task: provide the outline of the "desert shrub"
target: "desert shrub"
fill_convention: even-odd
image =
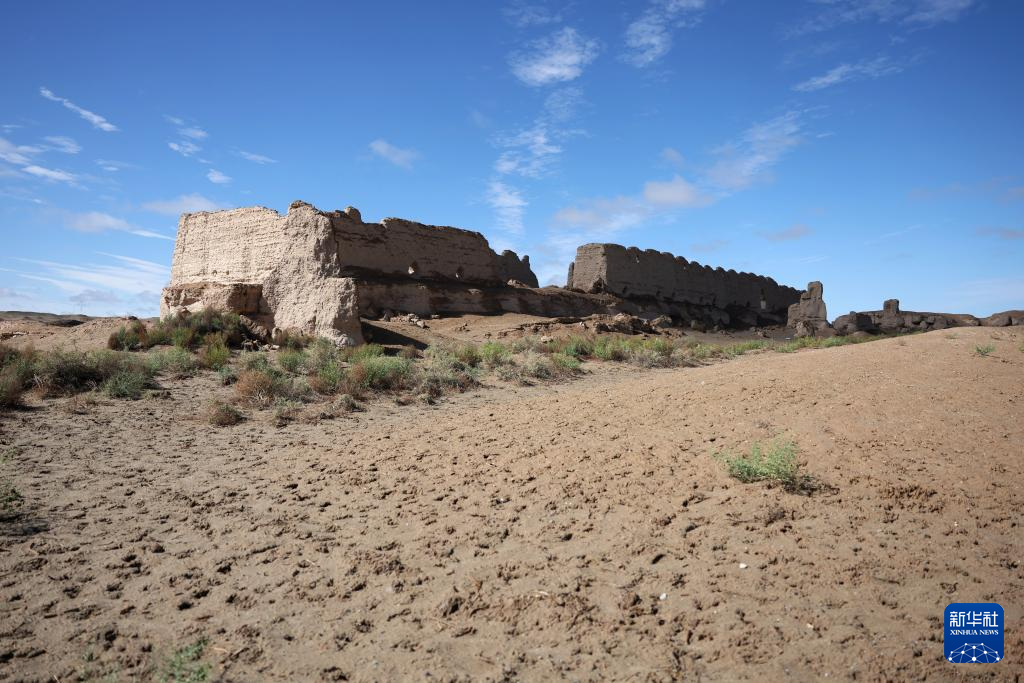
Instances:
[[[181,348],[193,348],[210,335],[220,334],[228,347],[239,347],[244,340],[253,337],[238,314],[228,312],[205,309],[195,314],[183,312],[162,319],[149,328],[145,345],[149,347],[160,344],[172,344]]]
[[[525,353],[530,351],[542,353],[547,351],[546,345],[540,341],[539,337],[533,336],[525,336],[511,342],[509,347],[512,352],[518,354]]]
[[[234,386],[237,397],[247,404],[259,407],[266,407],[272,403],[275,396],[275,378],[264,370],[250,369],[240,373]]]
[[[354,363],[357,363],[364,360],[384,356],[385,352],[384,348],[378,344],[371,343],[352,348],[351,347],[340,350],[342,357]]]
[[[631,364],[646,368],[667,367],[675,364],[674,359],[670,356],[663,355],[652,349],[639,345],[628,349],[626,360]]]
[[[195,356],[179,346],[159,351],[151,352],[148,359],[148,365],[153,374],[164,373],[174,378],[179,379],[193,376],[198,370],[199,364]]]
[[[297,374],[303,371],[306,365],[307,355],[304,351],[297,349],[284,349],[279,352],[277,357],[278,363],[283,369],[290,373]]]
[[[273,420],[276,426],[282,427],[294,421],[299,416],[302,405],[297,401],[285,398],[277,398],[274,403],[274,407]]]
[[[414,366],[410,360],[398,357],[376,356],[369,356],[354,362],[347,372],[347,384],[353,388],[366,391],[391,391],[409,388],[413,385]]]
[[[977,345],[975,348],[975,352],[977,356],[985,357],[991,354],[995,349],[994,345],[988,344],[990,345]]]
[[[315,337],[298,331],[290,330],[284,330],[277,333],[274,340],[281,348],[294,351],[302,350],[314,342]]]
[[[503,381],[512,382],[520,384],[528,384],[529,382],[521,367],[513,362],[506,364],[497,366],[496,371],[497,376]]]
[[[331,361],[323,364],[317,369],[315,374],[310,375],[309,379],[310,385],[315,392],[322,394],[331,394],[336,393],[342,389],[347,377],[346,371],[341,365],[339,361]]]
[[[550,362],[556,374],[574,374],[580,372],[582,363],[576,356],[567,354],[563,352],[555,352],[550,355]]]
[[[434,358],[421,374],[419,381],[419,387],[422,392],[432,397],[438,397],[453,390],[461,392],[479,384],[474,368],[454,357],[449,358]]]
[[[229,365],[225,365],[218,369],[218,376],[221,384],[226,386],[229,385],[234,384],[237,379],[237,373],[233,367]]]
[[[742,482],[747,483],[765,480],[780,483],[790,489],[797,488],[804,479],[799,472],[799,464],[796,458],[797,449],[794,443],[786,441],[778,441],[765,449],[758,443],[753,444],[750,455],[731,456],[727,454],[717,454],[724,463],[730,476]]]
[[[13,362],[22,355],[22,351],[6,344],[0,343],[0,368],[2,368]]]
[[[192,349],[198,341],[196,331],[190,327],[178,327],[171,330],[170,336],[173,345],[178,348],[188,350]]]
[[[123,369],[114,373],[103,382],[102,389],[106,394],[114,398],[139,399],[149,382],[149,377],[144,371],[137,369]]]
[[[482,344],[479,348],[481,361],[487,368],[493,368],[511,363],[511,353],[508,347],[498,342],[489,341]]]
[[[14,367],[4,367],[0,372],[0,408],[11,408],[23,405],[23,394],[25,386],[24,380],[20,377]]]
[[[412,346],[403,346],[399,353],[399,357],[410,359],[410,360],[420,358],[422,355],[416,347]]]
[[[267,372],[271,370],[271,363],[267,354],[260,352],[243,352],[240,357],[240,365],[245,370],[254,370]]]
[[[732,344],[723,348],[723,355],[729,358],[741,356],[751,351],[766,349],[772,347],[772,342],[768,340],[749,340],[751,341],[740,342]]]
[[[318,373],[321,368],[331,364],[336,365],[348,358],[351,350],[347,348],[343,349],[338,347],[327,339],[317,338],[305,351],[305,369],[310,375]]]
[[[215,333],[205,336],[203,345],[198,353],[198,361],[201,366],[208,369],[218,370],[223,367],[229,362],[231,355],[230,349],[228,348],[225,337],[223,333]]]
[[[546,355],[532,351],[528,351],[522,355],[522,357],[518,363],[522,376],[529,378],[544,379],[548,379],[554,376],[555,372],[550,358]]]
[[[236,408],[230,404],[220,401],[212,401],[207,408],[206,417],[208,422],[213,425],[218,426],[229,426],[241,422],[244,418],[243,414]]]
[[[623,361],[629,356],[629,348],[623,337],[611,336],[600,336],[595,339],[592,350],[592,355],[595,357],[605,361]]]
[[[576,335],[572,335],[567,338],[557,343],[556,348],[563,354],[577,358],[583,358],[593,356],[595,344],[593,338]]]
[[[363,409],[362,405],[355,400],[350,394],[342,394],[335,399],[331,404],[332,410],[338,413],[344,413],[361,411]]]
[[[148,332],[145,325],[142,321],[136,320],[131,322],[128,326],[122,326],[115,332],[110,335],[107,345],[110,350],[130,351],[149,346],[148,341]]]

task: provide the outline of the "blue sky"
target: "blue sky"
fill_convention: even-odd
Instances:
[[[298,198],[328,210],[354,204],[368,221],[393,216],[478,230],[496,247],[528,253],[542,284],[561,284],[577,244],[606,241],[672,252],[711,265],[766,274],[793,286],[823,280],[830,315],[880,308],[883,298],[898,297],[904,309],[980,313],[1024,307],[1024,78],[1024,3],[1008,0],[660,0],[641,2],[138,3],[130,2],[60,3],[41,1],[8,5],[0,34],[0,309],[153,315],[168,272],[179,212],[260,204],[283,211]]]

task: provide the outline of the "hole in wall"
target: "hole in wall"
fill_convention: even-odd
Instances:
[[[459,280],[461,280],[463,276],[464,272],[462,266],[458,267],[455,273],[455,278]]]
[[[418,264],[414,261],[409,265],[408,270],[408,274],[411,276],[417,274],[418,270]]]

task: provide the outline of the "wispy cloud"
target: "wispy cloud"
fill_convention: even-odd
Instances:
[[[382,139],[376,139],[369,144],[370,151],[379,158],[383,159],[396,166],[407,169],[411,169],[416,161],[420,158],[420,154],[416,150],[409,148],[402,148],[394,145]]]
[[[276,160],[266,156],[249,152],[244,150],[238,150],[237,155],[251,162],[263,165],[279,163]]]
[[[215,184],[229,184],[233,179],[216,169],[212,169],[207,172],[207,177],[209,181]]]
[[[500,181],[495,180],[490,183],[487,196],[488,202],[495,213],[498,225],[501,229],[514,234],[521,234],[524,228],[523,221],[524,212],[528,204],[518,189]]]
[[[18,145],[0,137],[0,159],[16,165],[26,165],[31,163],[31,157],[43,151],[39,147],[27,145]]]
[[[174,151],[185,157],[190,157],[203,149],[199,146],[189,141],[181,141],[179,142],[168,142],[168,147]]]
[[[902,72],[905,68],[903,64],[897,63],[884,56],[868,60],[864,60],[854,63],[843,63],[833,68],[824,74],[808,79],[793,86],[793,90],[800,92],[812,92],[850,81],[873,79]]]
[[[571,27],[566,27],[548,36],[531,42],[525,50],[513,53],[508,59],[513,75],[526,85],[539,86],[574,80],[582,74],[585,67],[597,57],[599,50],[598,41],[587,38]]]
[[[794,37],[826,31],[851,23],[873,22],[883,24],[893,23],[910,28],[927,28],[943,23],[956,22],[979,4],[978,0],[829,0],[817,4],[825,7],[788,30],[786,35]]]
[[[694,243],[690,245],[690,251],[697,253],[709,253],[721,251],[731,243],[727,240],[721,239],[717,239],[699,243]]]
[[[677,150],[671,147],[667,147],[662,150],[660,155],[662,159],[672,165],[679,167],[684,164],[685,160],[682,154]]]
[[[993,236],[1003,240],[1017,240],[1024,239],[1024,230],[1018,229],[994,228],[984,227],[977,230],[978,234],[986,236]]]
[[[640,225],[652,215],[651,207],[635,197],[618,196],[611,198],[596,198],[559,210],[554,214],[553,223],[557,227],[583,233],[592,238],[606,238],[614,234]]]
[[[43,138],[47,144],[47,149],[69,154],[77,154],[83,149],[76,141],[69,137],[63,136],[47,136]]]
[[[562,151],[562,147],[554,142],[549,127],[543,123],[535,123],[533,127],[510,136],[498,138],[498,144],[506,149],[499,157],[494,167],[499,174],[513,174],[531,178],[540,178],[547,174],[554,161]]]
[[[111,172],[117,172],[121,170],[137,168],[139,167],[134,164],[122,161],[103,159],[98,159],[94,162],[104,170]]]
[[[215,201],[197,193],[179,195],[175,198],[166,200],[156,200],[143,203],[141,209],[164,215],[177,216],[183,213],[189,213],[203,211],[214,211],[226,208]]]
[[[75,174],[61,170],[48,168],[33,164],[20,168],[23,172],[45,180],[73,184],[77,183],[77,177]]]
[[[47,99],[61,104],[66,108],[76,113],[91,124],[96,128],[108,132],[113,132],[119,130],[116,126],[108,121],[104,117],[79,106],[67,99],[56,95],[51,91],[45,87],[40,87],[40,94]]]
[[[64,225],[68,228],[79,232],[95,234],[113,231],[124,232],[144,237],[168,240],[172,240],[172,237],[136,226],[121,218],[105,213],[95,211],[82,213],[68,212],[63,212]]]
[[[671,50],[673,39],[673,32],[675,28],[693,25],[699,21],[701,12],[705,7],[705,0],[654,0],[638,18],[628,25],[625,34],[626,52],[623,57],[629,63],[638,67],[646,67],[661,59]]]
[[[11,272],[26,280],[44,283],[56,288],[71,302],[91,311],[103,314],[123,313],[126,309],[148,314],[156,313],[159,300],[159,292],[169,279],[169,268],[161,264],[128,256],[98,252],[103,259],[79,264],[70,264],[48,260],[16,259],[26,267],[19,269],[0,268],[6,272]],[[110,309],[113,304],[124,307],[119,310]]]
[[[719,147],[717,153],[719,160],[713,164],[707,173],[708,180],[717,187],[727,191],[745,188],[766,175],[786,152],[801,142],[802,125],[800,112],[791,111],[764,122],[758,123],[747,129],[738,140]]]
[[[524,2],[515,2],[503,9],[502,13],[507,21],[520,28],[558,23],[561,21],[561,15],[540,4],[528,4]]]
[[[186,127],[178,130],[179,135],[188,138],[198,140],[204,139],[208,137],[208,133],[203,129],[196,127]]]
[[[781,242],[797,240],[811,235],[813,231],[807,226],[803,224],[794,224],[792,227],[774,232],[763,232],[759,233],[763,238],[771,242]]]
[[[564,122],[574,118],[584,102],[583,90],[577,86],[568,86],[553,91],[545,98],[544,107],[544,115],[553,122]]]

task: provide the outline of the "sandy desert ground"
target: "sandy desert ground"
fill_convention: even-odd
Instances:
[[[180,649],[202,638],[211,680],[492,681],[533,680],[849,680],[870,681],[1021,680],[1024,669],[1024,457],[1024,330],[969,328],[787,354],[763,352],[695,368],[649,370],[589,361],[580,380],[518,388],[486,387],[427,406],[378,401],[348,418],[281,426],[257,417],[232,427],[212,427],[199,414],[208,397],[231,392],[209,375],[164,383],[170,397],[128,401],[101,400],[84,414],[69,414],[58,398],[0,415],[0,447],[14,456],[4,469],[26,500],[21,513],[0,523],[0,679],[13,681],[152,680]],[[954,666],[942,659],[942,612],[947,602],[999,601],[1007,615],[1006,658],[998,665]],[[714,456],[780,438],[794,441],[816,490],[802,493],[732,480]],[[65,331],[90,342],[88,326]],[[996,347],[987,357],[973,352],[982,343]]]

